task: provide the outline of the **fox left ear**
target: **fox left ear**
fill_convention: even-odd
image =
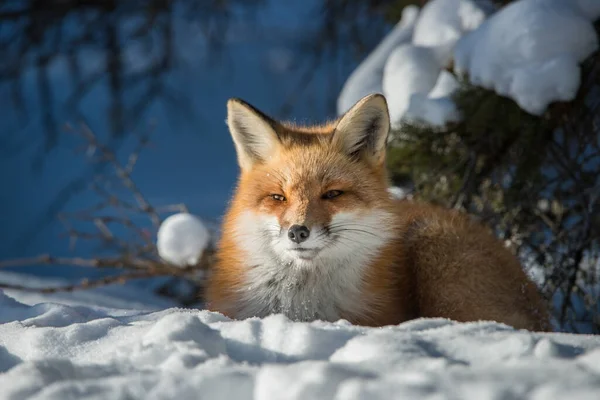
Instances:
[[[390,128],[390,122],[387,104],[384,96],[380,94],[372,94],[362,98],[348,111],[342,116],[336,126],[332,140],[333,145],[336,146],[347,155],[355,157],[365,157],[378,165],[384,163],[388,135]]]
[[[228,101],[227,106],[228,112],[227,123],[235,145],[237,153],[239,166],[244,170],[250,169],[255,163],[265,161],[275,150],[279,142],[279,140],[276,130],[277,123],[272,119],[244,101],[236,98],[233,98]]]

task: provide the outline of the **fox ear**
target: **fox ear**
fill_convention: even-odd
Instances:
[[[227,106],[228,112],[227,123],[235,145],[239,164],[242,169],[248,169],[257,162],[266,160],[269,155],[272,154],[279,141],[275,127],[277,123],[273,120],[249,104],[237,98],[233,98],[228,101]]]
[[[385,155],[387,140],[390,128],[390,122],[387,104],[384,96],[380,94],[372,94],[362,98],[348,111],[342,116],[336,126],[332,140],[333,145],[337,147],[346,154],[353,157],[365,157],[378,165],[385,161]]]

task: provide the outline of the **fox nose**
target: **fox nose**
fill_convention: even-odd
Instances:
[[[288,238],[294,242],[299,243],[303,242],[308,239],[310,233],[309,229],[305,226],[298,225],[294,225],[289,228],[288,233]]]

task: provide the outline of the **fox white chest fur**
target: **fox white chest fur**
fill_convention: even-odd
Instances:
[[[332,321],[340,319],[342,315],[363,316],[368,315],[371,299],[361,291],[368,263],[391,237],[391,233],[385,227],[390,225],[390,215],[383,211],[375,210],[363,213],[341,213],[333,217],[329,226],[314,226],[305,241],[299,243],[290,238],[288,229],[283,229],[275,218],[251,212],[244,213],[237,221],[236,239],[248,257],[242,280],[244,284],[241,290],[237,317],[265,316],[272,313],[282,313],[295,320],[308,321],[318,319]]]

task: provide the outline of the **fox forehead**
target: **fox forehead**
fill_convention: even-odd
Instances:
[[[245,180],[258,188],[278,188],[282,190],[293,192],[306,192],[336,189],[340,190],[360,184],[361,180],[372,176],[373,172],[369,170],[368,166],[361,165],[360,161],[354,161],[340,154],[317,147],[311,146],[305,146],[288,149],[283,149],[275,154],[265,163],[257,166],[246,173],[247,177]]]
[[[322,139],[326,142],[331,140],[331,136],[335,130],[336,125],[336,121],[329,121],[321,124],[303,125],[288,121],[280,121],[278,126],[275,128],[278,134],[282,136],[289,136],[290,141],[294,140],[299,141],[306,140],[310,141],[315,139],[318,140]]]
[[[341,181],[352,181],[357,179],[372,167],[361,160],[354,159],[342,153],[332,145],[332,138],[335,126],[330,124],[309,126],[300,126],[283,122],[276,128],[279,141],[276,151],[265,162],[255,165],[250,172],[254,175],[263,175],[263,179],[267,178],[271,181],[276,181],[282,186],[293,187],[299,184],[318,183],[323,186]]]

